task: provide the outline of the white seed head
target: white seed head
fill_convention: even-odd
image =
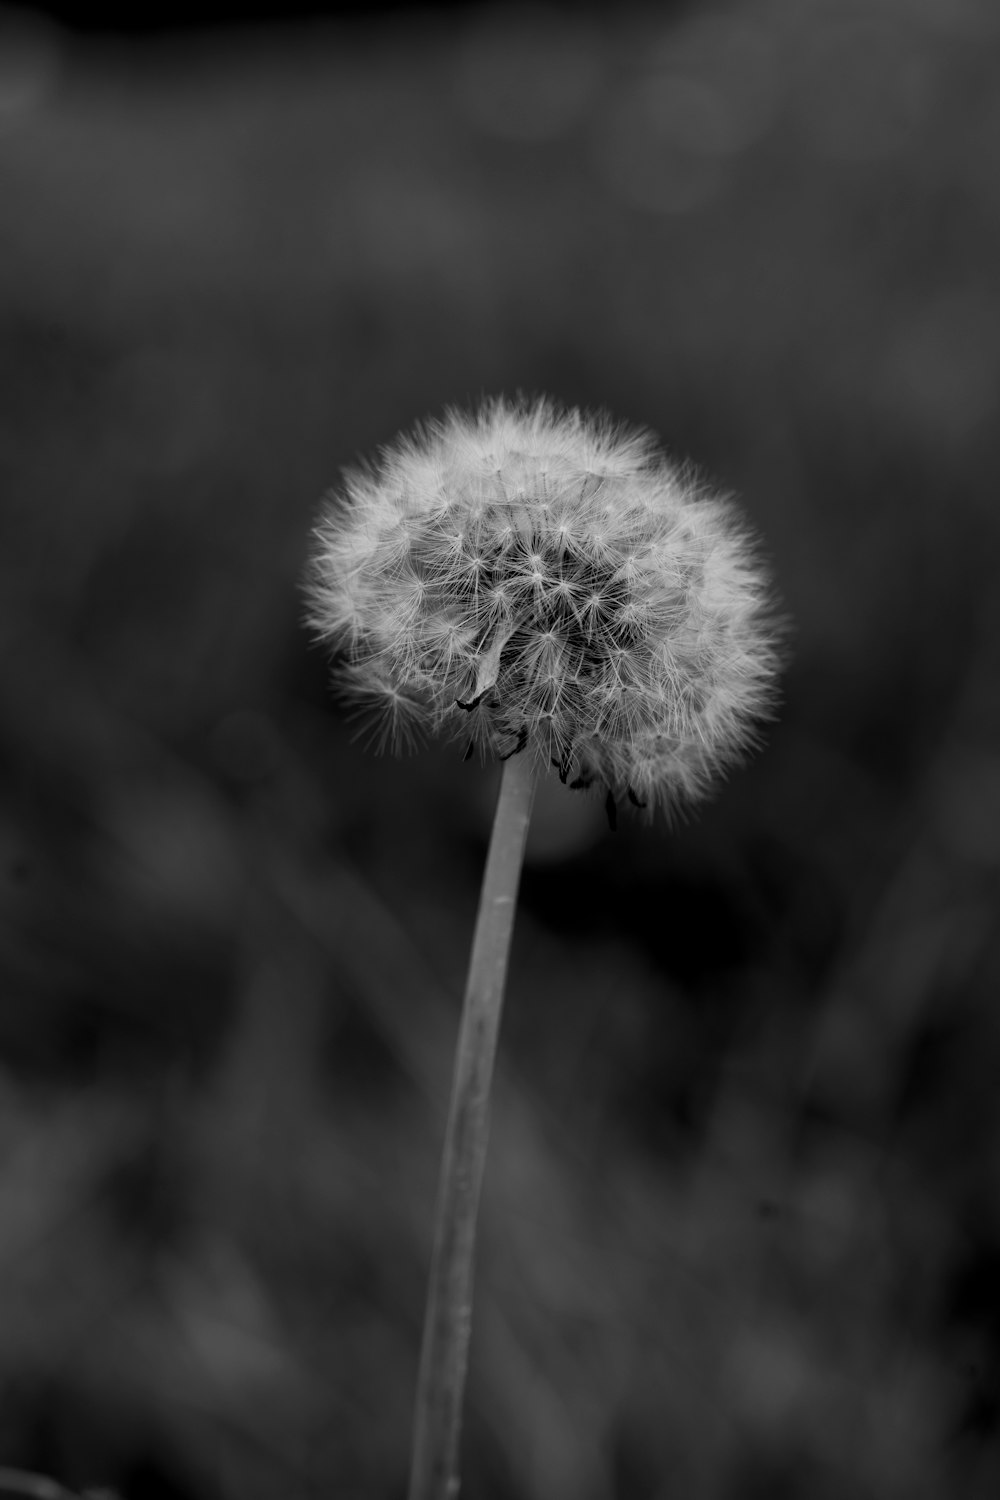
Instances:
[[[493,400],[471,416],[454,410],[391,444],[372,467],[347,472],[342,490],[329,496],[316,532],[308,580],[309,624],[340,653],[339,679],[346,697],[373,719],[377,743],[399,748],[424,731],[468,736],[483,751],[503,756],[518,748],[574,785],[599,785],[615,796],[670,809],[697,799],[755,742],[757,725],[772,709],[781,649],[768,575],[736,510],[658,452],[650,436],[540,400],[531,404]]]

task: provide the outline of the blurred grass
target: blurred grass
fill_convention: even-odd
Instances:
[[[797,634],[782,715],[763,754],[683,829],[607,833],[598,803],[545,789],[519,918],[488,1177],[466,1443],[467,1494],[520,1500],[993,1495],[1000,1484],[997,929],[1000,810],[997,395],[1000,370],[1000,32],[986,3],[753,5],[550,23],[531,10],[163,41],[88,45],[7,16],[0,81],[0,734],[0,952],[0,1459],[139,1500],[401,1494],[451,1045],[495,778],[442,748],[393,764],[355,746],[299,624],[298,582],[317,499],[341,467],[416,418],[490,391],[544,391],[647,424],[738,493],[766,539]]]

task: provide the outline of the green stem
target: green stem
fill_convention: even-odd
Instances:
[[[528,754],[521,752],[505,762],[482,887],[459,1034],[442,1166],[433,1251],[418,1382],[409,1500],[453,1500],[459,1491],[458,1451],[471,1322],[476,1220],[488,1141],[490,1089],[502,1006],[518,887],[535,786],[535,773]]]

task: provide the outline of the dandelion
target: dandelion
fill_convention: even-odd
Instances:
[[[619,802],[672,814],[695,803],[755,744],[760,721],[772,710],[780,652],[768,576],[736,507],[660,454],[649,435],[540,400],[532,404],[494,400],[470,416],[455,411],[386,447],[377,463],[348,472],[343,489],[329,498],[317,530],[308,586],[310,624],[338,653],[337,679],[344,697],[369,721],[374,742],[399,749],[428,734],[463,738],[471,752],[505,761],[470,963],[447,1132],[418,1394],[411,1500],[444,1500],[458,1492],[457,1450],[470,1321],[475,1221],[485,1156],[489,1090],[525,838],[537,777],[554,772],[569,788],[603,791],[613,827]]]
[[[686,472],[659,456],[648,437],[539,402],[530,406],[494,401],[471,418],[457,412],[386,449],[379,466],[349,473],[343,493],[332,498],[318,529],[310,592],[310,621],[323,638],[341,649],[341,689],[371,720],[375,741],[398,748],[427,733],[467,737],[484,755],[503,757],[519,745],[537,770],[556,769],[564,782],[601,787],[613,797],[673,811],[698,799],[754,742],[756,726],[770,707],[777,660],[767,578],[732,503],[711,495]]]

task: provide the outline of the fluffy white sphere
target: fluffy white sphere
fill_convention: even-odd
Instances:
[[[372,716],[378,743],[398,748],[423,730],[464,735],[483,750],[502,756],[522,750],[575,786],[601,785],[614,797],[670,809],[699,797],[754,742],[756,725],[772,709],[780,639],[766,571],[732,502],[720,499],[659,453],[650,436],[541,401],[530,404],[494,400],[471,416],[455,411],[395,441],[371,467],[347,472],[343,489],[329,496],[316,532],[308,583],[309,621],[319,636],[340,650],[338,678],[345,695]]]

